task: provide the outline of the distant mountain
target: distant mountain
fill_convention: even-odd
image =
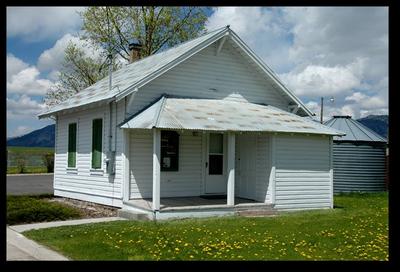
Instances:
[[[55,125],[53,124],[54,125],[49,125],[45,127],[31,132],[22,136],[10,138],[11,139],[7,139],[7,146],[14,146],[37,147],[54,147],[55,139]]]
[[[362,118],[356,120],[358,121],[378,134],[387,139],[388,131],[388,115],[369,115],[369,116]]]

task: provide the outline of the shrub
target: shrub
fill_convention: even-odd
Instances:
[[[9,195],[7,198],[7,224],[11,225],[16,224],[39,222],[43,222],[63,220],[78,218],[82,218],[82,213],[78,209],[66,206],[60,203],[50,202],[48,201],[51,195],[28,196],[16,196]]]
[[[53,173],[54,171],[54,154],[52,153],[47,153],[43,155],[43,161],[47,169],[48,174],[49,173]]]
[[[19,173],[24,173],[25,171],[27,161],[25,155],[21,153],[17,153],[15,157],[15,161],[17,166],[18,172]]]

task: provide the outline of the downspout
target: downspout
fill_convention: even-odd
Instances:
[[[109,104],[109,154],[111,154],[112,144],[112,100]],[[109,69],[109,93],[111,93],[112,89],[112,56],[111,54],[108,56],[110,60]]]

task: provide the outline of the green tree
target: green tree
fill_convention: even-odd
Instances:
[[[80,14],[83,21],[81,38],[102,52],[101,57],[96,59],[85,55],[85,51],[74,45],[68,46],[65,52],[65,58],[59,76],[59,82],[47,93],[45,101],[48,106],[60,103],[75,93],[91,85],[108,74],[108,69],[99,69],[105,65],[108,54],[113,54],[119,62],[115,61],[113,65],[114,71],[129,60],[129,44],[133,41],[139,41],[142,45],[140,57],[146,57],[167,48],[196,37],[204,32],[208,7],[146,7],[142,6],[126,7],[88,7]]]
[[[65,50],[65,55],[58,77],[58,82],[47,92],[44,100],[47,106],[52,106],[58,104],[78,92],[95,83],[108,75],[108,70],[105,66],[104,60],[106,59],[105,52],[96,47],[91,48],[93,52],[98,52],[98,54],[88,54],[85,49],[71,42],[68,45]],[[113,71],[122,66],[121,62],[113,61]],[[84,47],[90,47],[88,44]]]
[[[26,169],[27,160],[25,155],[22,153],[20,153],[18,152],[15,157],[15,161],[17,166],[18,172],[19,173],[25,173]]]
[[[197,37],[204,29],[204,25],[207,20],[206,12],[209,8],[201,7],[145,7],[90,7],[81,13],[83,20],[83,24],[84,38],[104,47],[111,46],[124,60],[129,60],[129,52],[128,45],[133,40],[139,41],[143,46],[140,56],[145,57],[153,54],[164,48],[173,46],[184,41]]]
[[[42,157],[43,162],[45,165],[47,169],[47,173],[53,173],[54,171],[54,153],[45,153],[47,154],[43,154]]]

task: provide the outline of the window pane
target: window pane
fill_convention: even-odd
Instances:
[[[73,124],[69,124],[68,139],[68,167],[76,167],[76,140],[77,124],[75,123],[71,123]]]
[[[222,175],[223,171],[223,155],[209,155],[209,174],[212,175]]]
[[[171,131],[162,131],[161,134],[161,163],[160,161],[162,171],[178,171],[179,153],[179,135],[177,132]]]
[[[222,154],[223,152],[223,135],[221,134],[212,134],[214,133],[210,134],[209,152],[209,153],[213,153]]]
[[[95,119],[94,121],[93,119],[92,134],[92,168],[96,169],[97,168],[101,168],[101,164],[102,146],[102,119]]]

